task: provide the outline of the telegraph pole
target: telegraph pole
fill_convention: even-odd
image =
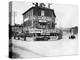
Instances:
[[[14,26],[15,24],[15,11],[13,12],[14,14]]]

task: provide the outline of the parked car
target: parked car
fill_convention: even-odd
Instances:
[[[76,38],[75,35],[71,35],[70,37],[69,35],[69,39],[75,39]]]

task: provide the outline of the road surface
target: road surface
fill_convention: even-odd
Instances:
[[[75,39],[63,39],[55,41],[32,41],[28,42],[30,41],[25,41],[12,39],[13,48],[13,52],[17,53],[17,55],[18,53],[20,57],[23,58],[37,57],[41,57],[54,56],[59,56],[62,55],[60,56],[67,55],[74,55],[78,53],[78,42],[77,41],[79,40]]]

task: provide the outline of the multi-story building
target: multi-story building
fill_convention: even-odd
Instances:
[[[55,17],[56,17],[53,9],[51,9],[47,7],[39,6],[34,6],[36,7],[32,7],[23,13],[24,26],[26,30],[28,27],[28,29],[31,28],[44,29],[49,29],[47,28],[52,29],[53,28],[54,30],[55,26]]]
[[[23,31],[26,31],[24,32],[28,31],[29,34],[32,34],[36,36],[36,35],[39,36],[37,35],[41,36],[43,35],[46,36],[53,36],[57,35],[60,36],[61,35],[59,31],[60,30],[55,29],[55,20],[56,16],[53,9],[50,9],[50,7],[45,7],[44,3],[41,3],[38,7],[38,3],[36,3],[34,7],[29,8],[28,10],[23,13],[23,22],[24,20],[23,27]]]

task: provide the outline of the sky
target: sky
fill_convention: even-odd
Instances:
[[[72,5],[68,4],[70,5],[66,4],[52,4],[51,7],[52,10],[53,8],[56,16],[56,23],[57,23],[56,27],[62,27],[60,28],[65,27],[63,28],[67,27],[65,28],[73,27],[77,25],[78,25],[78,7],[76,5]],[[12,3],[12,8],[13,6],[12,10],[13,14],[12,12],[12,25],[14,25],[14,11],[15,13],[15,23],[18,24],[22,24],[23,22],[23,18],[22,13],[23,13],[29,9],[29,8],[33,6],[34,5],[30,2],[26,3],[28,2],[24,2],[20,1],[22,2],[16,2],[16,1]],[[47,2],[46,5],[47,7]]]

